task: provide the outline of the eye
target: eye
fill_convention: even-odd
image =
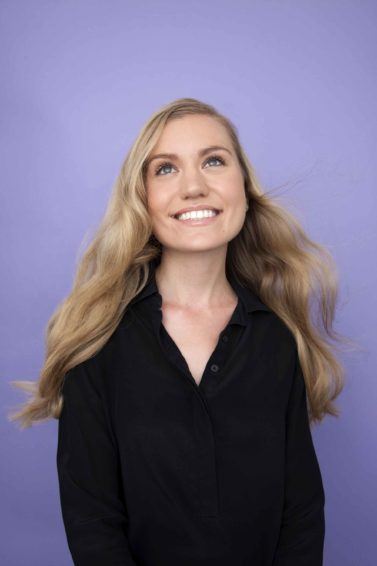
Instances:
[[[212,160],[219,161],[223,166],[225,162],[224,161],[222,157],[215,155],[211,156],[210,156],[207,161],[208,162]]]
[[[160,175],[160,171],[166,168],[166,167],[168,168],[172,166],[171,163],[167,162],[165,162],[160,165],[160,167],[159,165],[155,172],[155,175]]]
[[[171,168],[172,166],[171,162],[166,161],[159,165],[155,172],[156,177],[157,176],[161,176],[160,172],[164,169],[167,168]],[[225,162],[223,158],[217,155],[212,155],[204,162],[207,163],[211,161],[219,161],[224,166]],[[161,175],[165,177],[165,174]]]

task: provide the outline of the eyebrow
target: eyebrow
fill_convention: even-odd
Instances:
[[[213,145],[215,146],[211,146],[204,148],[200,149],[198,152],[198,156],[201,157],[212,151],[219,150],[224,150],[231,154],[231,151],[227,148],[223,146],[219,146]],[[160,153],[152,156],[147,160],[147,164],[149,165],[152,161],[158,158],[180,159],[178,155],[173,153]]]

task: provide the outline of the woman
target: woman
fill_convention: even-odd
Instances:
[[[329,338],[344,341],[332,328],[337,291],[335,269],[326,250],[309,239],[292,215],[263,193],[239,141],[235,126],[211,106],[189,97],[168,103],[148,120],[126,158],[98,232],[82,258],[72,291],[47,324],[47,358],[38,383],[12,382],[35,395],[12,419],[19,419],[24,427],[51,417],[59,419],[57,462],[62,512],[68,543],[75,565],[124,566],[128,565],[167,566],[224,565],[321,566],[325,527],[324,511],[325,495],[309,424],[321,421],[326,414],[339,416],[333,401],[343,388],[343,368],[333,353]]]

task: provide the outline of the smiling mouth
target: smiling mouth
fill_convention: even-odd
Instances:
[[[208,218],[214,217],[217,216],[223,211],[219,209],[210,209],[210,212],[213,213],[214,211],[215,215],[213,216],[212,214],[209,216],[203,216],[189,217],[189,219],[194,220]],[[172,215],[172,217],[178,220],[180,215],[181,217],[183,214],[187,214],[192,211],[188,211],[185,213],[183,213]],[[197,211],[200,212],[202,211]]]
[[[222,210],[214,210],[215,214],[214,215],[198,217],[193,217],[183,218],[179,219],[177,215],[173,215],[172,218],[183,224],[195,226],[196,225],[205,225],[213,223],[219,217],[222,212]]]

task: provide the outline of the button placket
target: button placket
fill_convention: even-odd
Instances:
[[[196,413],[198,421],[197,431],[198,453],[196,473],[198,498],[197,503],[197,515],[204,517],[217,517],[219,512],[218,489],[218,480],[216,466],[216,452],[212,422],[209,413],[203,409]]]

